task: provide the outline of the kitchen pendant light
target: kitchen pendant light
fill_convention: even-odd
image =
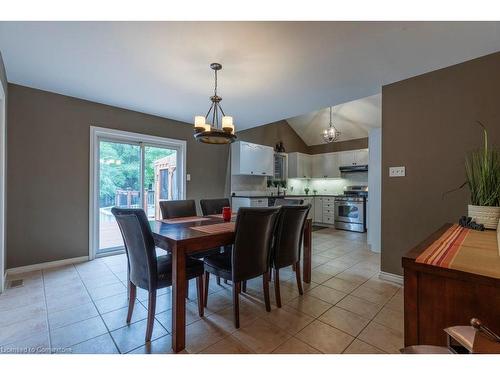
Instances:
[[[323,140],[327,143],[331,143],[339,139],[341,132],[334,127],[332,120],[332,113],[333,107],[330,106],[330,118],[329,127],[322,132]]]
[[[230,116],[226,116],[220,104],[223,98],[217,95],[217,72],[222,69],[222,65],[218,63],[213,63],[209,66],[215,71],[214,84],[214,95],[210,97],[211,105],[206,115],[204,116],[195,116],[194,124],[195,138],[199,142],[211,144],[225,144],[232,143],[237,138],[234,132],[233,118]],[[211,115],[212,119],[212,124],[206,123],[207,118]]]

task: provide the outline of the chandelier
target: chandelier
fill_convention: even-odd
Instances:
[[[218,63],[211,63],[210,66],[214,71],[215,75],[214,80],[214,95],[210,97],[211,105],[206,115],[204,116],[195,116],[194,127],[195,132],[194,136],[197,141],[210,144],[226,144],[234,142],[236,138],[234,131],[233,118],[230,116],[226,116],[220,104],[223,98],[217,95],[217,72],[222,69],[222,65]],[[206,122],[210,117],[211,115],[211,124]]]
[[[341,132],[334,127],[332,120],[332,111],[333,107],[330,107],[330,118],[329,127],[322,132],[323,140],[327,143],[331,143],[339,139]]]

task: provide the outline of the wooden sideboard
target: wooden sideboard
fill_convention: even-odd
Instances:
[[[443,329],[447,327],[458,325],[469,325],[470,319],[474,317],[479,319],[495,332],[500,333],[500,279],[481,275],[473,272],[459,271],[415,262],[416,258],[430,245],[440,237],[452,224],[446,224],[406,254],[402,259],[402,263],[404,270],[404,326],[405,346],[416,345],[446,345],[446,336]]]

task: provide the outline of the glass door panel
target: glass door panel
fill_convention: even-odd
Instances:
[[[123,240],[119,229],[115,219],[111,212],[111,208],[116,206],[126,208],[138,208],[142,207],[141,198],[141,144],[134,144],[105,140],[100,139],[99,144],[99,222],[98,254],[116,250],[123,248]]]
[[[177,150],[168,148],[151,145],[144,145],[144,201],[143,205],[149,219],[161,219],[161,214],[159,204],[160,201],[181,199],[180,192],[177,159],[178,155]]]

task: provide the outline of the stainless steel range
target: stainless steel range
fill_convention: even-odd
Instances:
[[[340,196],[336,196],[334,202],[334,226],[338,229],[360,232],[366,232],[366,204],[368,196],[368,186],[346,186],[344,190],[344,194]]]

